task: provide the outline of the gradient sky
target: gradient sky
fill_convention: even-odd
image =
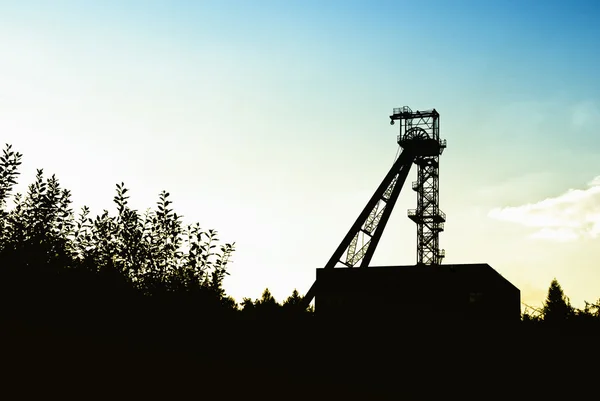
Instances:
[[[596,1],[205,1],[0,1],[0,137],[24,154],[21,188],[33,181],[36,167],[57,176],[64,187],[71,189],[76,207],[87,204],[95,214],[112,207],[116,183],[122,181],[130,188],[132,205],[142,210],[154,206],[161,190],[168,189],[183,220],[218,230],[222,240],[238,244],[225,289],[238,300],[258,297],[266,286],[281,301],[296,288],[303,294],[331,255],[395,160],[397,126],[388,125],[392,108],[407,105],[414,110],[436,108],[441,114],[441,137],[449,141],[440,166],[440,203],[449,220],[439,239],[450,263],[488,263],[521,289],[523,302],[540,305],[554,276],[577,307],[600,297],[600,77],[600,3]],[[414,191],[404,190],[373,259],[372,265],[415,264],[416,229],[405,213],[417,203]]]

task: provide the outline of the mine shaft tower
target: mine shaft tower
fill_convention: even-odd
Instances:
[[[439,209],[439,158],[446,146],[446,141],[439,138],[439,114],[435,109],[422,111],[412,111],[408,106],[394,109],[389,121],[393,126],[397,120],[400,126],[397,141],[403,150],[355,222],[325,266],[325,269],[335,268],[339,262],[348,268],[361,267],[368,267],[389,217],[413,164],[417,165],[417,180],[412,183],[412,189],[417,192],[417,207],[408,211],[408,217],[417,224],[417,265],[440,265],[445,255],[444,250],[439,250],[439,233],[444,230],[445,214]],[[304,296],[304,302],[307,307],[315,296],[317,281]]]
[[[431,265],[441,263],[445,255],[444,250],[439,249],[439,233],[444,230],[445,214],[439,209],[439,157],[446,146],[446,141],[439,138],[439,115],[436,110],[420,111],[412,112],[408,106],[401,108],[395,108],[390,118],[390,125],[396,121],[400,121],[400,131],[398,137],[398,144],[406,151],[410,151],[414,157],[414,162],[417,166],[417,180],[412,183],[412,189],[417,192],[417,207],[408,211],[408,217],[417,224],[417,264]]]

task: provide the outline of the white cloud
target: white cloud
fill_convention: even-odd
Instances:
[[[571,189],[561,195],[534,203],[513,207],[496,208],[490,211],[488,216],[495,219],[510,222],[537,229],[529,238],[566,242],[575,240],[583,237],[596,238],[600,236],[600,176],[596,176],[588,185],[587,189]]]
[[[600,176],[598,176],[593,179],[593,180],[588,183],[588,186],[593,187],[600,186]]]
[[[560,242],[566,242],[575,240],[579,238],[578,234],[571,228],[561,228],[555,229],[546,227],[530,235],[530,238],[536,239],[549,240]]]

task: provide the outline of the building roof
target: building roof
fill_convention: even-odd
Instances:
[[[488,264],[444,264],[437,266],[426,265],[422,266],[413,265],[397,266],[374,266],[366,268],[353,268],[317,269],[317,280],[323,282],[328,288],[335,287],[345,287],[351,282],[365,286],[376,285],[380,288],[390,286],[423,286],[434,287],[438,285],[447,285],[449,280],[455,283],[465,284],[469,287],[488,286],[500,287],[507,291],[519,291],[519,289],[511,283]]]

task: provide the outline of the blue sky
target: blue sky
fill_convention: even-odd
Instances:
[[[24,154],[22,185],[28,184],[41,166],[73,191],[76,205],[88,204],[96,213],[111,206],[115,183],[124,181],[132,192],[132,203],[141,209],[153,206],[161,189],[167,189],[186,221],[217,229],[224,241],[235,241],[239,247],[225,288],[236,298],[255,297],[267,286],[280,301],[295,289],[306,292],[315,277],[314,269],[326,262],[393,162],[397,147],[388,117],[393,107],[435,108],[441,113],[441,136],[449,141],[441,162],[440,200],[449,220],[440,238],[449,263],[487,262],[522,289],[523,300],[540,304],[552,278],[556,276],[575,304],[600,297],[597,228],[600,203],[594,179],[600,175],[600,78],[600,6],[598,2],[482,1],[327,1],[214,1],[210,2],[158,1],[22,1],[0,3],[0,129],[5,140]],[[416,229],[405,213],[417,202],[413,191],[403,191],[372,263],[376,264],[409,264],[415,262]]]

